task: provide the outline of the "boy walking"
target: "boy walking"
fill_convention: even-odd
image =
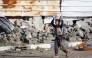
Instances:
[[[56,58],[60,57],[58,55],[58,48],[60,47],[61,50],[66,53],[66,57],[68,57],[67,53],[69,52],[64,48],[63,43],[63,33],[62,29],[63,25],[63,20],[60,20],[61,18],[60,14],[57,14],[53,17],[55,18],[51,21],[51,25],[54,27],[55,33],[54,31],[55,37],[54,48],[55,54],[55,58]],[[55,23],[54,25],[54,21],[55,19]],[[60,23],[61,23],[61,24],[60,25]]]

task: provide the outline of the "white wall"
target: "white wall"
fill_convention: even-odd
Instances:
[[[63,16],[70,17],[83,17],[92,16],[92,0],[63,0],[61,6],[62,4],[61,8],[61,12]]]

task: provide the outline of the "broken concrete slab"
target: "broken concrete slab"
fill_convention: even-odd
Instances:
[[[17,26],[21,26],[21,21],[19,19],[15,21],[15,25]]]
[[[76,37],[69,37],[69,41],[72,42],[76,42]]]
[[[82,27],[81,28],[87,31],[89,31],[90,26],[87,24],[89,23],[87,23],[83,21],[84,22],[81,22]]]

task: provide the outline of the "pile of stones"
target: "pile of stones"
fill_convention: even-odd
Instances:
[[[92,18],[86,18],[82,20],[72,21],[74,22],[76,22],[67,26],[66,27],[67,31],[65,35],[65,39],[67,39],[69,41],[73,42],[78,41],[82,41],[82,39],[87,39],[91,40],[92,38],[92,25],[91,27],[92,23]]]
[[[50,43],[54,41],[51,41],[55,38],[54,37],[52,33],[50,32],[46,32],[44,28],[44,30],[40,30],[36,29],[34,25],[30,24],[29,21],[21,19],[19,19],[15,21],[14,26],[15,24],[15,28],[11,33],[7,34],[4,34],[1,36],[3,40],[4,39],[6,41],[14,42],[18,42],[21,41],[25,43],[31,44],[35,44],[46,43]]]
[[[19,19],[17,20],[16,21],[14,25],[15,25],[15,28],[11,33],[7,34],[1,34],[0,37],[6,41],[17,41],[17,42],[21,41],[25,43],[31,44],[35,44],[48,43],[52,43],[55,42],[51,40],[54,40],[54,35],[53,31],[54,33],[53,27],[49,24],[43,24],[44,29],[42,30],[37,29],[34,25],[32,21],[33,19],[26,21],[28,20]],[[73,24],[69,23],[71,24],[64,23],[64,27],[63,27],[65,32],[64,37],[64,39],[68,40],[66,41],[75,42],[82,41],[82,39],[92,39],[92,19],[90,18],[86,18],[83,20],[77,20],[74,24],[74,21],[71,21],[72,23]],[[30,22],[31,20],[31,24]]]

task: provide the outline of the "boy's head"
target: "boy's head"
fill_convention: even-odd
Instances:
[[[60,20],[56,19],[55,21],[55,25],[59,25],[60,24]]]
[[[60,18],[61,14],[60,13],[56,13],[53,17],[55,20],[55,25],[59,25],[60,23]]]

